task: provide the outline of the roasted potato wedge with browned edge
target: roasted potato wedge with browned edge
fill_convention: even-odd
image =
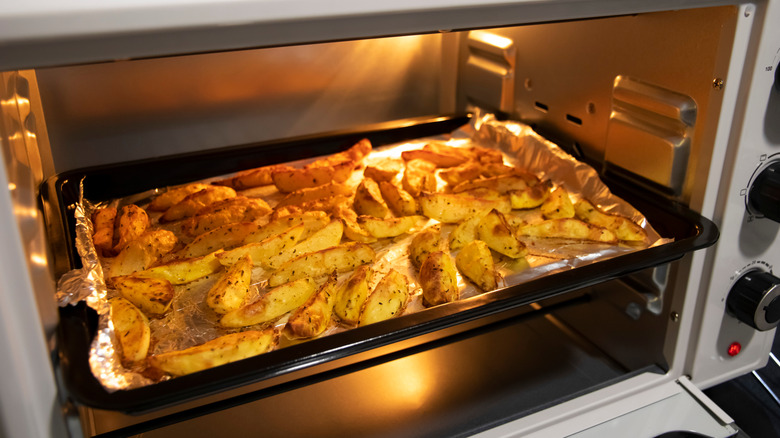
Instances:
[[[116,338],[120,347],[120,352],[121,362],[128,367],[145,359],[150,345],[151,333],[148,320],[142,312],[128,300],[123,298],[114,298],[109,300],[110,310],[110,317]]]
[[[503,213],[511,212],[511,205],[508,199],[503,198],[495,200],[465,196],[457,194],[441,193],[423,193],[418,199],[420,203],[423,214],[428,217],[446,223],[457,223],[462,221],[479,212],[489,211],[495,209]]]
[[[638,225],[626,217],[614,214],[606,213],[595,206],[589,201],[584,199],[577,202],[574,207],[576,216],[587,223],[606,228],[615,233],[616,237],[620,240],[625,241],[645,241],[647,237],[647,233]]]
[[[402,180],[403,189],[415,197],[419,196],[421,192],[436,192],[437,184],[434,172],[436,168],[435,164],[422,159],[414,159],[406,162],[405,168]]]
[[[220,320],[220,326],[235,328],[272,322],[302,305],[317,291],[317,283],[312,278],[301,278],[275,287],[264,294],[258,299],[238,309],[224,315]]]
[[[379,182],[383,181],[388,182],[392,181],[395,177],[404,167],[404,162],[401,160],[387,158],[367,166],[364,170],[364,176]]]
[[[369,178],[364,178],[357,188],[354,199],[353,204],[354,209],[358,214],[372,216],[379,218],[387,217],[389,213],[389,209],[383,198],[378,185],[375,181]]]
[[[114,236],[115,221],[117,214],[117,209],[114,207],[103,207],[95,210],[91,217],[93,225],[93,233],[92,240],[97,252],[104,256],[113,256]]]
[[[518,228],[518,234],[526,236],[548,238],[562,238],[594,241],[605,243],[613,243],[617,242],[617,237],[611,230],[594,225],[588,224],[578,219],[568,218],[552,219],[537,223],[525,225]]]
[[[329,278],[307,302],[293,312],[285,326],[285,331],[291,338],[309,338],[320,335],[327,329],[331,322],[333,313],[333,306],[337,296],[337,276],[334,272]]]
[[[433,252],[443,250],[444,244],[441,234],[441,224],[434,224],[417,233],[413,238],[409,246],[409,256],[413,266],[419,269],[428,255]]]
[[[287,262],[269,277],[269,285],[273,287],[300,278],[318,278],[328,275],[334,271],[341,273],[349,271],[363,264],[373,263],[375,255],[374,250],[367,244],[356,242],[351,242],[311,253],[304,254]]]
[[[186,246],[181,252],[182,258],[190,258],[203,256],[220,249],[228,250],[241,245],[250,234],[258,230],[259,226],[256,222],[239,222],[224,225],[200,235]]]
[[[353,190],[349,186],[338,183],[328,183],[320,186],[301,189],[287,194],[276,206],[276,208],[292,205],[301,205],[310,202],[329,198],[337,196],[352,196]]]
[[[358,323],[361,309],[370,291],[369,284],[371,280],[372,270],[370,265],[361,265],[356,268],[351,276],[342,286],[338,292],[333,310],[337,317],[343,322],[347,324],[353,325]]]
[[[320,211],[303,211],[276,218],[251,233],[245,238],[244,243],[260,242],[268,238],[283,232],[297,225],[304,224],[304,232],[301,238],[303,239],[326,226],[331,221],[327,213]]]
[[[402,158],[406,161],[410,161],[416,159],[421,159],[433,163],[438,167],[447,168],[457,166],[467,161],[469,159],[462,155],[453,154],[445,150],[435,150],[426,145],[422,149],[412,150],[402,152]]]
[[[493,177],[462,182],[452,189],[453,193],[458,193],[479,188],[485,188],[494,190],[500,193],[506,193],[510,191],[517,191],[524,190],[539,183],[538,179],[534,176],[529,174],[524,175],[512,174],[507,175],[501,175]]]
[[[174,296],[174,289],[170,282],[164,279],[138,277],[132,276],[118,277],[113,279],[113,286],[121,296],[128,300],[145,313],[154,316],[161,316],[169,309]]]
[[[183,186],[171,189],[155,197],[146,208],[150,211],[158,211],[163,212],[183,200],[189,195],[207,188],[210,185],[203,183],[193,183]]]
[[[253,263],[249,254],[245,254],[225,272],[209,290],[207,294],[206,301],[207,305],[218,314],[225,314],[242,307],[247,299],[250,291]]]
[[[288,251],[299,242],[305,231],[305,225],[300,223],[284,231],[274,235],[260,242],[252,242],[230,250],[221,252],[217,254],[217,258],[222,265],[229,266],[235,264],[238,260],[248,254],[252,260],[254,265],[270,268],[268,260],[272,257]]]
[[[354,161],[343,161],[332,165],[314,166],[307,167],[300,169],[295,168],[278,170],[272,173],[272,178],[274,184],[280,192],[287,193],[294,192],[306,188],[321,186],[333,182],[344,182],[350,175],[353,170],[355,165]]]
[[[575,215],[575,211],[566,189],[561,186],[551,192],[547,198],[540,207],[541,211],[545,218],[550,219],[554,219],[573,218]]]
[[[176,245],[178,240],[173,232],[165,230],[152,230],[144,233],[135,240],[129,243],[110,263],[107,273],[107,278],[110,278],[127,275],[146,269],[154,265],[164,255],[171,251]]]
[[[457,166],[440,170],[439,175],[450,187],[454,187],[461,183],[479,178],[482,173],[482,166],[478,163],[472,161],[468,161]]]
[[[393,213],[398,216],[411,216],[419,213],[419,207],[417,202],[412,195],[400,187],[392,183],[384,181],[378,182],[381,195],[382,197]]]
[[[227,224],[238,222],[251,222],[261,218],[269,214],[272,210],[268,204],[263,200],[258,198],[249,198],[242,196],[238,196],[214,203],[201,209],[196,215],[185,220],[182,224],[181,228],[184,233],[190,236],[197,236],[220,227]]]
[[[478,212],[462,221],[452,230],[449,236],[449,241],[450,249],[454,250],[462,248],[466,244],[477,239],[477,227],[484,216],[492,210],[484,210]]]
[[[130,204],[120,208],[115,221],[113,254],[117,254],[125,248],[128,244],[136,239],[146,231],[150,224],[149,218],[146,211],[134,204]]]
[[[238,172],[235,176],[225,179],[213,182],[213,184],[231,187],[236,190],[241,190],[274,184],[271,175],[275,171],[289,169],[292,167],[282,164],[278,164],[249,169]]]
[[[455,263],[449,253],[441,251],[435,251],[428,255],[420,268],[420,285],[422,286],[424,303],[428,306],[433,306],[458,300],[460,295],[459,290]]]
[[[264,263],[269,269],[277,269],[288,261],[302,254],[314,252],[333,247],[340,243],[343,233],[343,224],[339,219],[334,219],[327,225],[313,234],[305,240],[291,247],[287,246],[267,258]]]
[[[148,362],[153,366],[173,376],[181,376],[205,370],[221,365],[255,356],[270,351],[278,343],[278,334],[271,328],[260,331],[247,331],[225,335],[200,345],[181,350],[158,354],[150,357]]]
[[[136,276],[166,279],[175,285],[188,283],[197,280],[214,273],[222,269],[222,265],[218,261],[217,256],[222,250],[200,257],[173,261],[137,272]]]
[[[513,209],[529,209],[538,207],[544,203],[550,195],[551,183],[548,179],[547,181],[531,186],[523,190],[517,190],[509,191],[510,201]]]
[[[382,219],[371,216],[358,216],[358,224],[371,235],[377,238],[382,238],[395,237],[409,232],[427,221],[427,218],[423,216],[408,216],[393,218],[388,218]]]
[[[402,315],[410,299],[409,282],[408,278],[394,269],[391,269],[379,282],[366,300],[360,314],[358,325],[363,326]]]
[[[491,210],[487,215],[482,218],[476,228],[476,235],[477,239],[483,241],[493,250],[514,259],[525,257],[528,251],[526,247],[506,221],[505,217],[499,212],[495,210]]]
[[[484,291],[489,291],[497,288],[499,276],[496,270],[490,249],[484,241],[476,240],[466,244],[459,252],[456,257],[456,265],[459,271],[479,288]]]
[[[161,223],[170,222],[187,218],[195,215],[209,205],[237,196],[235,190],[229,187],[221,186],[207,186],[206,188],[188,195],[184,199],[168,208],[159,220]]]

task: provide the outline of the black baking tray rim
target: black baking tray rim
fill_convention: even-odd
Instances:
[[[670,243],[625,254],[480,295],[389,320],[327,336],[200,372],[135,389],[108,392],[92,374],[88,360],[90,345],[97,328],[97,314],[83,303],[60,308],[60,323],[57,329],[59,366],[64,386],[72,400],[87,406],[130,413],[150,412],[258,382],[265,382],[272,387],[276,379],[289,373],[355,355],[378,351],[381,347],[496,315],[524,306],[679,259],[686,254],[713,245],[720,235],[714,223],[681,204],[629,185],[603,180],[614,194],[623,198],[644,214],[661,236],[675,239]],[[79,200],[79,187],[83,183],[85,198],[96,201],[129,195],[147,190],[225,174],[248,168],[331,153],[347,148],[362,138],[368,138],[377,146],[450,132],[468,122],[467,116],[453,116],[410,120],[353,131],[346,131],[184,155],[69,171],[55,176],[46,181],[41,191],[41,205],[54,252],[55,271],[78,268],[81,264],[74,247],[75,223],[70,206]]]

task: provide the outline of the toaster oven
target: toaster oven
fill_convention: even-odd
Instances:
[[[4,436],[176,436],[180,435],[347,436],[657,436],[680,429],[714,437],[735,436],[739,427],[701,391],[765,365],[780,315],[780,289],[772,268],[780,253],[778,175],[780,168],[780,5],[776,2],[693,1],[683,2],[536,1],[328,2],[242,2],[178,1],[105,3],[84,1],[64,5],[12,2],[0,5],[0,139],[8,188],[0,198],[3,221],[0,279],[2,362],[0,408]],[[105,390],[87,362],[96,329],[95,315],[83,303],[58,306],[54,298],[65,277],[82,267],[75,242],[74,206],[82,196],[95,202],[225,175],[262,165],[306,159],[337,152],[366,137],[377,147],[448,134],[479,121],[488,112],[499,126],[520,122],[593,169],[612,191],[638,208],[671,243],[549,275],[516,286],[275,351],[270,354],[136,389]]]

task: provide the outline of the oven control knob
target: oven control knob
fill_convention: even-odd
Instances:
[[[769,273],[760,271],[752,271],[745,274],[734,284],[727,297],[727,308],[736,318],[760,331],[770,330],[778,325],[780,321],[780,279]]]
[[[775,221],[780,222],[780,161],[769,164],[756,178],[750,188],[748,196],[748,204],[751,210]]]

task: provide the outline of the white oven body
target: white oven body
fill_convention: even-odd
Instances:
[[[24,2],[16,0],[0,4],[0,60],[3,164],[0,179],[9,185],[0,195],[0,259],[0,351],[0,436],[63,436],[81,428],[76,419],[62,414],[69,409],[59,393],[50,337],[55,322],[54,283],[47,266],[47,242],[35,195],[39,184],[52,174],[77,167],[144,158],[159,154],[156,142],[173,144],[167,154],[209,149],[225,143],[219,132],[232,132],[230,141],[239,143],[305,134],[348,126],[343,118],[321,118],[325,108],[376,93],[380,102],[397,92],[420,96],[419,105],[396,108],[377,106],[368,112],[355,109],[363,118],[358,124],[453,111],[474,95],[449,93],[459,85],[454,74],[436,74],[440,65],[458,64],[458,42],[448,35],[450,30],[485,28],[734,5],[733,37],[719,43],[719,53],[726,53],[722,84],[712,77],[720,103],[712,106],[708,148],[697,152],[698,178],[681,183],[676,197],[718,225],[721,234],[718,243],[685,259],[675,280],[687,293],[674,295],[663,352],[672,359],[667,374],[641,374],[483,432],[483,436],[623,436],[626,430],[638,436],[654,436],[670,428],[682,428],[667,413],[680,410],[684,419],[707,417],[697,428],[714,436],[729,436],[731,420],[699,391],[764,366],[775,331],[757,331],[727,313],[725,299],[740,275],[753,269],[771,272],[780,262],[779,224],[746,212],[745,197],[755,171],[780,158],[780,84],[774,83],[780,57],[780,2],[677,1],[500,1],[446,0],[426,1],[297,1],[228,2],[184,0],[104,2]],[[236,129],[230,111],[193,129],[196,111],[179,120],[168,120],[162,129],[131,133],[132,120],[126,125],[113,125],[91,143],[78,133],[91,119],[75,119],[44,111],[40,93],[57,94],[62,115],[72,106],[100,103],[100,92],[115,85],[104,77],[120,78],[127,71],[119,60],[216,52],[206,55],[237,72],[248,65],[246,59],[233,57],[231,50],[266,47],[255,62],[305,62],[316,57],[344,59],[353,63],[398,54],[380,38],[359,51],[360,42],[351,43],[347,51],[336,41],[410,34],[387,44],[411,44],[426,60],[394,58],[388,69],[402,70],[414,64],[414,80],[430,86],[416,88],[403,81],[377,79],[371,71],[354,70],[346,80],[337,64],[323,74],[336,78],[329,94],[317,95],[321,100],[312,104],[309,95],[282,108],[289,122],[277,131]],[[202,78],[183,57],[164,64],[167,73],[191,72],[178,91],[182,95]],[[510,115],[527,116],[513,101],[504,101],[505,85],[475,94],[489,97],[496,110],[507,104]],[[82,149],[60,149],[48,136],[68,137]],[[175,142],[179,132],[195,129],[196,141],[183,146]],[[159,87],[176,87],[178,80],[162,77]],[[743,350],[730,357],[728,347],[738,341]],[[521,81],[512,79],[512,94],[519,97]],[[438,33],[442,35],[419,42],[414,35]],[[660,418],[660,430],[648,425],[648,418]],[[316,50],[296,44],[327,42]],[[156,68],[153,63],[135,65],[140,70]],[[126,107],[128,119],[138,115]],[[100,75],[115,68],[113,76]]]

